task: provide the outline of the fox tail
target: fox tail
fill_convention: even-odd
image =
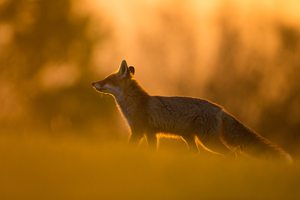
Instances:
[[[247,154],[253,155],[266,158],[272,158],[284,160],[288,162],[288,163],[292,163],[293,161],[292,157],[280,147],[274,144],[268,140],[247,127],[241,123],[241,122],[231,115],[225,112],[223,112],[222,120],[223,128],[222,132],[222,136],[221,136],[223,140],[231,149],[238,150]]]

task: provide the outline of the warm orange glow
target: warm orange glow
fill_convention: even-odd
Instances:
[[[300,3],[296,1],[248,1],[227,0],[199,1],[193,0],[183,1],[139,1],[135,0],[125,1],[72,1],[66,0],[59,3],[34,3],[15,4],[11,1],[1,1],[0,5],[3,12],[11,6],[15,6],[15,12],[7,13],[0,24],[0,45],[2,70],[0,80],[2,86],[0,92],[4,106],[0,113],[0,118],[4,121],[30,119],[33,124],[34,114],[28,118],[28,113],[41,112],[50,128],[52,122],[61,117],[60,109],[67,107],[69,114],[75,111],[78,105],[84,104],[77,98],[77,94],[83,98],[90,82],[113,72],[124,57],[137,68],[135,78],[152,94],[167,95],[182,95],[207,98],[217,102],[254,127],[258,126],[260,130],[268,129],[267,134],[281,135],[285,128],[279,130],[272,128],[272,117],[267,114],[273,115],[282,111],[272,111],[279,107],[288,106],[289,114],[284,113],[288,118],[285,126],[294,127],[290,130],[296,130],[300,113],[297,104],[298,73],[299,33],[300,16],[297,9]],[[121,138],[125,137],[124,126],[118,125],[115,131],[120,132]],[[70,116],[65,116],[70,127],[79,122],[73,122]],[[56,114],[47,111],[47,107],[57,108]],[[95,131],[98,124],[88,124]],[[94,96],[90,96],[94,103],[98,101]],[[66,95],[63,102],[60,95]],[[271,121],[262,122],[264,118]],[[67,89],[71,94],[65,94]],[[57,101],[62,106],[56,106]],[[69,106],[63,106],[66,101]],[[105,110],[103,117],[109,111]],[[284,115],[278,114],[279,119]],[[47,12],[43,10],[47,7]]]
[[[300,0],[162,0],[89,0],[29,1],[0,0],[0,167],[2,186],[0,182],[0,199],[26,198],[23,194],[35,195],[41,198],[59,199],[54,195],[65,194],[64,199],[110,199],[112,193],[119,197],[149,197],[154,193],[159,196],[191,199],[195,197],[225,199],[257,198],[274,199],[299,199],[299,186],[300,131],[300,21]],[[288,167],[282,164],[250,160],[244,157],[237,160],[226,160],[221,156],[208,157],[204,154],[190,155],[182,139],[159,135],[160,147],[157,154],[142,148],[132,149],[125,145],[130,132],[126,122],[119,112],[112,96],[96,93],[91,86],[92,82],[99,80],[116,71],[123,58],[136,68],[134,78],[152,95],[175,96],[188,96],[210,100],[222,106],[248,126],[288,151],[295,159],[296,164]],[[198,140],[199,150],[211,151]],[[136,189],[140,192],[135,196]]]

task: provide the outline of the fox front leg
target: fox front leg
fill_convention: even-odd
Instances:
[[[140,141],[143,136],[144,135],[140,132],[134,131],[133,130],[129,139],[129,144],[134,145],[138,145]]]

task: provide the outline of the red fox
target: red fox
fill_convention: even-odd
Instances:
[[[174,97],[152,96],[147,93],[138,83],[133,77],[136,69],[132,66],[128,66],[125,60],[123,60],[118,71],[108,76],[103,80],[91,84],[99,92],[109,94],[115,98],[116,102],[127,121],[130,127],[131,131],[130,143],[137,144],[145,135],[149,146],[156,147],[157,143],[157,133],[165,133],[180,136],[185,140],[191,151],[198,152],[197,141],[200,141],[202,146],[208,150],[224,155],[231,152],[237,152],[266,157],[282,158],[286,160],[292,161],[292,157],[281,148],[247,127],[224,109],[220,106],[206,100],[188,97]]]

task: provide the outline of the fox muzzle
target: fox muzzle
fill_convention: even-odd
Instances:
[[[101,91],[102,87],[102,84],[98,82],[94,82],[90,85],[92,85],[92,87],[99,91]]]

